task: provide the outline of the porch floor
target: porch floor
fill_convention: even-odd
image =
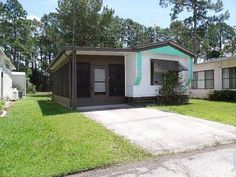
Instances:
[[[113,105],[107,105],[91,106],[81,107],[77,107],[77,111],[78,110],[82,112],[87,112],[91,111],[104,110],[120,109],[127,109],[132,107],[128,104],[115,104]]]

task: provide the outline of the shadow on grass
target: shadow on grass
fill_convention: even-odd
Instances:
[[[41,110],[41,111],[44,116],[56,115],[65,114],[73,112],[74,112],[76,111],[67,110],[69,109],[65,107],[58,104],[51,100],[38,100],[38,104]]]

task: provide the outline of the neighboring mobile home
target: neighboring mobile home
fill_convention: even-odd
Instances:
[[[236,56],[232,56],[234,57],[226,57],[214,59],[210,60],[207,62],[196,64],[195,63],[194,68],[193,79],[191,88],[191,96],[194,98],[207,98],[208,96],[209,91],[214,90],[221,90],[225,89],[236,90]]]
[[[18,91],[22,93],[22,96],[26,96],[26,73],[24,72],[12,72],[12,79],[13,87],[18,89]]]
[[[8,98],[12,87],[12,75],[11,71],[16,69],[15,68],[14,66],[11,62],[10,59],[6,56],[1,47],[0,48],[0,72],[1,76],[0,83],[0,99],[4,99]]]
[[[77,47],[73,50],[76,56],[73,61],[72,52],[72,47],[66,47],[57,55],[48,68],[52,74],[52,86],[53,100],[68,107],[75,107],[95,105],[116,104],[144,100],[152,100],[158,95],[161,81],[161,73],[167,70],[174,70],[182,73],[185,86],[187,91],[192,79],[192,58],[195,55],[190,51],[180,46],[176,43],[172,41],[168,41],[150,45],[131,49],[103,48],[89,48]]]

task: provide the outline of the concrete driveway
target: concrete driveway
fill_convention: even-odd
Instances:
[[[236,177],[236,163],[234,168],[233,157],[236,151],[236,144],[231,144],[229,145],[221,145],[221,147],[213,148],[208,148],[207,150],[184,153],[177,154],[172,156],[163,156],[158,158],[126,164],[123,164],[103,169],[99,169],[69,176],[67,177]]]
[[[150,152],[157,154],[161,153],[180,152],[184,152],[190,150],[198,149],[208,146],[223,144],[227,144],[236,141],[236,129],[235,127],[209,121],[181,115],[178,114],[165,112],[147,108],[137,108],[128,107],[124,108],[109,110],[101,110],[84,112],[85,115],[94,120],[101,123],[109,129],[113,130],[116,133],[128,139],[132,142],[142,147]]]

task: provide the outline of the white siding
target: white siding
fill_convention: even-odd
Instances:
[[[133,88],[136,76],[136,53],[135,53],[125,56],[125,96],[128,97],[133,97]]]
[[[191,92],[191,97],[196,98],[206,98],[208,97],[208,93],[212,90],[222,90],[222,68],[236,67],[236,58],[234,59],[219,61],[217,61],[208,63],[196,64],[194,65],[194,69],[192,70],[197,71],[214,70],[214,89],[192,89]]]
[[[155,54],[148,52],[142,52],[142,78],[140,84],[140,85],[135,86],[134,84],[136,77],[136,54],[131,54],[133,55],[126,56],[125,62],[126,80],[126,88],[125,92],[127,97],[144,97],[157,96],[159,92],[159,86],[155,85],[151,85],[151,59],[158,59],[167,60],[178,61],[183,65],[189,70],[190,68],[190,59],[186,58],[178,57],[180,56],[166,55]],[[189,71],[185,71],[183,72],[182,73],[184,82],[186,83],[188,81],[189,77]]]
[[[23,72],[12,72],[12,83],[13,87],[17,88],[19,91],[23,93],[23,95],[26,95],[26,74]]]
[[[0,84],[0,89],[1,99],[5,99],[9,97],[9,94],[11,90],[12,86],[12,76],[10,71],[6,69],[2,69],[2,67],[0,70],[2,74],[1,73]]]

